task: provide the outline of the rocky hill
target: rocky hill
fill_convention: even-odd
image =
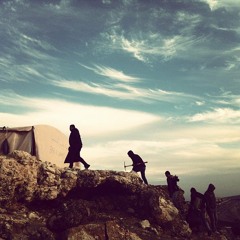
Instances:
[[[169,198],[165,186],[144,185],[137,174],[116,171],[70,170],[66,168],[59,168],[49,162],[43,162],[23,151],[15,151],[7,156],[0,156],[0,239],[20,240],[55,240],[122,240],[199,239],[238,239],[237,235],[233,235],[231,229],[223,226],[220,233],[209,236],[203,231],[194,234],[185,220],[185,214],[174,207]]]

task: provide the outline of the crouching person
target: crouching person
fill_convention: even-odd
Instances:
[[[166,170],[165,175],[167,178],[167,183],[169,195],[172,201],[176,208],[177,208],[182,212],[184,212],[184,206],[185,202],[184,195],[183,197],[184,191],[181,189],[180,189],[177,183],[179,180],[179,178],[175,175],[174,177],[168,170],[167,172]]]

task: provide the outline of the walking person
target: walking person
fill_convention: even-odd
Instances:
[[[75,126],[76,125],[72,124],[70,126],[70,130],[71,132],[69,138],[69,144],[68,153],[64,162],[65,163],[69,163],[69,168],[73,168],[73,163],[77,163],[77,165],[80,161],[84,166],[86,170],[87,169],[91,166],[87,163],[86,163],[84,159],[80,156],[80,152],[83,146],[81,138],[79,131]]]
[[[140,156],[136,154],[131,150],[127,152],[128,156],[132,159],[133,165],[132,171],[139,172],[141,173],[142,181],[143,179],[144,183],[148,185],[148,182],[145,175],[146,166],[144,162]]]

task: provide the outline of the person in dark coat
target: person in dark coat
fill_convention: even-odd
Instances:
[[[204,195],[206,202],[206,210],[208,215],[210,219],[212,231],[215,232],[217,231],[217,206],[216,199],[214,191],[215,190],[215,186],[213,184],[209,184],[207,191],[204,194]]]
[[[171,175],[171,174],[168,170],[167,172],[166,170],[165,175],[167,178],[167,183],[169,195],[175,207],[179,209],[182,212],[184,212],[184,203],[185,205],[184,191],[181,189],[179,187],[177,183],[179,182],[179,180],[178,176],[174,175],[176,176]]]
[[[195,188],[191,188],[190,193],[191,191],[191,197],[188,215],[190,217],[191,215],[191,219],[189,219],[189,224],[191,228],[193,227],[197,227],[199,229],[200,226],[203,226],[206,230],[207,231],[209,236],[211,235],[211,229],[208,222],[206,218],[206,203],[204,195],[196,190]],[[192,226],[191,225],[192,222]]]
[[[139,172],[141,173],[142,181],[143,179],[144,183],[148,185],[148,182],[145,175],[146,166],[144,162],[140,156],[136,154],[131,150],[129,151],[128,152],[128,156],[132,159],[133,165],[132,171]]]
[[[7,128],[5,126],[1,129],[4,131],[5,131],[5,140],[2,142],[1,147],[1,152],[5,155],[9,154],[10,150],[9,144],[7,138]]]
[[[170,198],[174,198],[174,195],[177,194],[175,193],[179,191],[179,187],[178,187],[177,183],[179,180],[180,179],[176,176],[171,175],[171,174],[168,170],[167,172],[166,170],[165,175],[167,178],[167,182],[168,190]]]
[[[74,162],[76,163],[80,162],[84,165],[85,169],[87,169],[91,166],[89,164],[85,162],[85,160],[80,156],[80,152],[82,148],[82,142],[80,134],[79,135],[79,131],[73,124],[71,125],[70,126],[70,130],[71,132],[69,138],[69,146],[68,153],[67,155],[64,163],[70,163],[69,168],[73,168],[73,164]]]

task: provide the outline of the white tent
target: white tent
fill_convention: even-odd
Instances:
[[[43,161],[47,161],[62,167],[67,166],[63,164],[68,151],[68,140],[67,136],[57,129],[51,126],[45,125],[38,125],[34,126],[13,128],[0,128],[0,146],[2,146],[0,149],[0,154],[3,154],[3,143],[6,138],[8,143],[9,149],[9,153],[15,150],[20,150],[25,151]]]

